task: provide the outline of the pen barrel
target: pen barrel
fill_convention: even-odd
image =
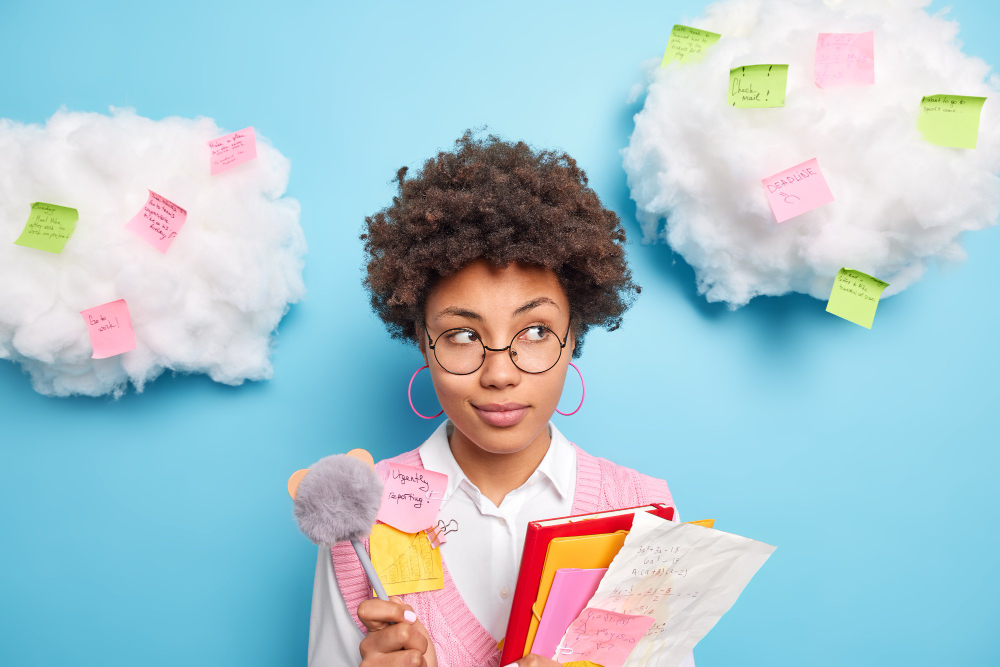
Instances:
[[[389,600],[383,585],[375,571],[368,554],[361,543],[359,539],[352,539],[351,542],[366,573],[375,591],[377,598],[383,600]]]

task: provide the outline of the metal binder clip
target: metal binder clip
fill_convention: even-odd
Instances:
[[[442,544],[446,543],[445,535],[458,531],[458,522],[454,519],[449,520],[446,524],[444,520],[439,520],[437,525],[425,530],[432,548],[436,548]]]

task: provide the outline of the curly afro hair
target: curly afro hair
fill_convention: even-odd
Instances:
[[[418,327],[423,325],[426,300],[439,277],[450,275],[480,258],[501,269],[513,263],[548,267],[557,275],[570,303],[578,357],[586,332],[594,325],[613,330],[619,327],[624,313],[642,288],[634,283],[624,254],[625,232],[616,213],[604,207],[574,159],[567,154],[548,150],[536,151],[523,142],[511,143],[489,134],[484,140],[467,131],[456,143],[455,149],[427,160],[415,178],[407,178],[407,167],[399,168],[395,180],[399,189],[390,206],[366,218],[362,237],[367,258],[367,274],[364,280],[373,308],[394,338],[418,342]]]

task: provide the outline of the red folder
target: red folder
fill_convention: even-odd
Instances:
[[[531,608],[538,595],[539,582],[549,542],[554,538],[609,533],[621,530],[630,530],[635,512],[646,511],[667,520],[673,520],[675,509],[671,506],[657,503],[644,506],[606,512],[530,522],[528,526],[512,607],[504,640],[500,665],[506,665],[522,658],[531,617]]]

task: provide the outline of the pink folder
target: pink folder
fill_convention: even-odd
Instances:
[[[594,595],[607,568],[590,569],[564,568],[556,571],[553,581],[530,652],[551,659],[555,656],[557,645],[569,626],[580,614]]]

